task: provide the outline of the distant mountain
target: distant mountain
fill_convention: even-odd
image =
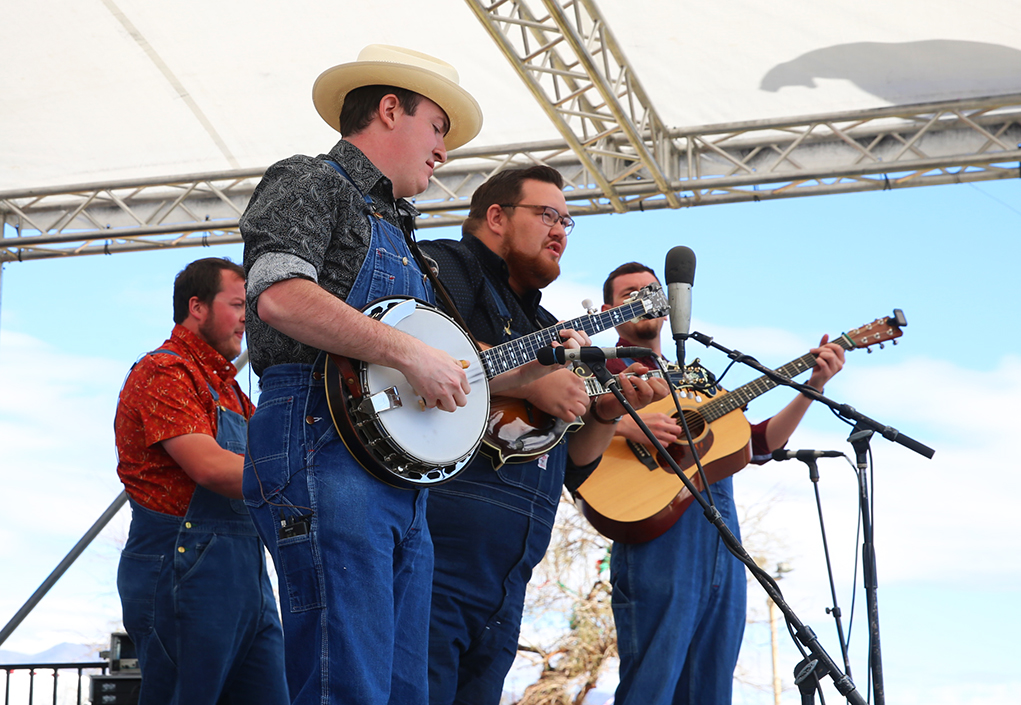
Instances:
[[[100,660],[97,647],[91,645],[67,643],[65,642],[39,653],[30,655],[6,650],[0,650],[0,664],[49,663],[90,662]]]

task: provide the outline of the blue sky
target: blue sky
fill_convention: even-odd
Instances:
[[[909,322],[900,344],[870,355],[856,350],[826,393],[936,449],[932,461],[881,439],[874,440],[876,536],[886,696],[897,703],[990,703],[1011,700],[1021,686],[1021,668],[1009,656],[1021,625],[1015,605],[1021,597],[1016,510],[1021,490],[1014,438],[1020,422],[1021,364],[1015,268],[1021,256],[1021,184],[1005,181],[581,218],[568,244],[561,278],[546,291],[545,304],[562,318],[580,315],[582,299],[599,300],[605,274],[622,261],[639,259],[662,273],[664,255],[673,245],[689,245],[697,255],[692,327],[775,368],[803,354],[824,333],[837,334],[902,308]],[[170,331],[172,277],[189,261],[207,255],[242,256],[239,245],[7,264],[0,283],[0,465],[9,515],[0,526],[0,619],[7,620],[119,492],[112,439],[112,418],[118,386],[137,355],[158,346]],[[834,657],[839,656],[833,630],[812,487],[802,463],[788,462],[747,469],[736,477],[738,501],[749,508],[769,507],[765,527],[784,543],[772,553],[795,568],[781,582],[788,599]],[[119,614],[114,581],[118,547],[128,525],[122,515],[2,648],[34,654],[62,641],[102,641]],[[856,485],[846,462],[820,460],[820,485],[846,629],[849,612],[855,549]],[[822,408],[813,408],[789,447],[847,449],[848,428]],[[769,667],[768,632],[750,627],[741,664],[756,679]],[[860,588],[852,635],[852,669],[860,691],[866,687],[864,600]],[[752,403],[749,419],[765,418],[790,400],[786,390],[775,390]],[[719,375],[727,363],[722,354],[688,343],[688,360],[698,357]],[[735,702],[771,703],[771,694],[741,687]],[[785,685],[798,657],[782,632]],[[730,389],[758,375],[737,367],[724,380]],[[455,233],[427,230],[420,237],[456,237]],[[752,585],[752,606],[765,602]],[[596,343],[613,344],[606,333]]]

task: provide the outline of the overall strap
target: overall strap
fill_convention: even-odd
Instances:
[[[416,240],[402,228],[406,243],[420,268],[426,275],[433,286],[434,291],[438,292],[446,308],[451,316],[478,347],[478,343],[471,334],[469,329],[446,289],[436,275],[428,259],[420,249]],[[361,192],[341,165],[331,160],[324,160],[332,167],[356,189],[370,207],[372,203],[371,197]]]
[[[161,348],[148,353],[145,355],[153,355],[159,353],[163,353],[181,357],[179,354],[169,349]],[[207,386],[213,397],[215,403],[219,404],[219,395],[212,385],[207,382]],[[244,404],[242,403],[240,408],[244,409]],[[135,368],[133,364],[132,369]]]
[[[331,160],[325,160],[327,164],[334,168],[360,195],[368,208],[368,211],[371,212],[373,203],[372,197],[366,194],[361,191],[347,172],[339,163]]]
[[[511,331],[511,325],[513,318],[505,302],[497,290],[494,283],[483,272],[483,279],[486,285],[490,295],[496,306],[499,314],[504,320],[504,332],[508,340],[512,338]]]

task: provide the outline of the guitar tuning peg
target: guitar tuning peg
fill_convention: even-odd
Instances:
[[[885,349],[885,344],[881,342],[879,345],[880,349]]]
[[[898,341],[896,340],[892,340],[891,342],[893,346],[894,346],[898,345]]]
[[[872,352],[873,352],[871,347],[867,347],[866,350],[867,354],[872,354]]]

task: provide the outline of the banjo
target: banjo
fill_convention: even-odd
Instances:
[[[400,488],[421,488],[451,480],[474,458],[490,426],[489,379],[534,360],[539,349],[560,341],[559,330],[572,329],[594,334],[637,318],[657,318],[668,314],[668,304],[659,284],[652,284],[632,294],[629,301],[613,309],[569,320],[482,351],[468,334],[445,313],[417,299],[400,296],[383,298],[369,304],[362,312],[462,360],[471,389],[466,405],[451,412],[427,407],[401,373],[393,368],[329,353],[324,368],[328,407],[337,432],[355,459],[377,479]]]

